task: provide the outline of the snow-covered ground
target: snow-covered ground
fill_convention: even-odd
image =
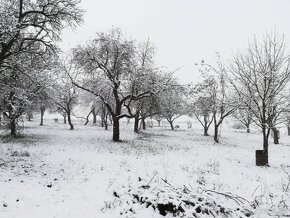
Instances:
[[[115,143],[111,141],[112,133],[97,126],[84,126],[80,124],[75,126],[76,130],[70,131],[66,125],[48,120],[43,127],[38,126],[38,122],[25,122],[24,137],[12,140],[3,137],[0,147],[0,218],[81,218],[120,217],[121,205],[112,208],[108,202],[112,202],[116,198],[113,193],[118,193],[123,188],[142,180],[147,184],[156,184],[160,181],[165,181],[173,187],[190,187],[216,191],[222,193],[230,192],[234,195],[240,196],[252,202],[256,199],[262,205],[256,211],[255,217],[266,217],[264,210],[271,208],[278,211],[284,201],[284,210],[290,207],[289,195],[290,191],[288,173],[290,174],[290,137],[282,132],[280,145],[271,144],[269,154],[270,167],[255,167],[255,150],[261,149],[261,135],[257,132],[249,134],[235,130],[223,125],[221,143],[214,143],[212,137],[206,137],[202,135],[202,129],[196,124],[193,129],[186,129],[184,122],[179,130],[172,131],[167,128],[150,128],[139,134],[134,134],[132,125],[122,123],[121,130],[122,143]],[[146,218],[151,217],[163,217],[151,208],[139,207],[134,213],[134,217]]]

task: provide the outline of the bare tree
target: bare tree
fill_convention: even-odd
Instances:
[[[135,110],[134,123],[134,132],[137,133],[138,133],[140,128],[138,128],[140,120],[142,123],[142,129],[145,130],[146,128],[146,124],[145,120],[149,117],[156,116],[154,115],[161,114],[161,110],[160,105],[158,99],[158,94],[156,95],[152,95],[151,97],[145,98],[135,103],[137,104],[134,106]]]
[[[53,99],[55,106],[56,104],[57,109],[63,116],[65,121],[63,122],[66,122],[66,117],[71,129],[72,130],[74,129],[74,125],[72,123],[73,107],[77,104],[78,100],[78,95],[76,91],[76,87],[73,85],[71,80],[68,75],[69,75],[72,69],[73,65],[67,62],[62,62],[60,61],[58,65],[55,67],[57,68],[55,74],[55,82],[52,87],[53,89],[51,98]]]
[[[211,125],[213,121],[213,111],[214,101],[213,96],[210,91],[211,91],[210,88],[212,84],[212,80],[210,79],[204,79],[203,81],[195,85],[190,92],[190,96],[189,111],[190,116],[192,113],[203,127],[204,131],[204,136],[208,136],[208,130]]]
[[[186,114],[186,110],[185,93],[185,87],[178,83],[175,79],[171,79],[171,80],[166,89],[159,93],[157,97],[160,105],[160,111],[163,117],[167,120],[170,125],[171,130],[174,130],[174,127],[173,122],[178,118],[185,114]]]
[[[156,79],[152,79],[148,74],[154,75],[148,71],[147,74],[139,73],[139,66],[136,57],[137,53],[134,45],[134,41],[125,39],[122,35],[120,29],[114,29],[108,33],[101,33],[97,35],[97,38],[89,42],[87,46],[80,46],[74,50],[74,58],[75,62],[82,71],[83,75],[85,75],[87,79],[82,78],[80,82],[73,82],[77,87],[89,92],[102,99],[113,120],[113,141],[119,141],[120,139],[119,121],[123,118],[130,118],[134,117],[132,110],[132,103],[144,98],[151,96],[154,91],[153,85],[149,88],[145,88],[140,92],[136,93],[135,88],[145,83],[154,83]],[[107,97],[109,93],[109,99]]]
[[[83,11],[78,7],[79,0],[65,0],[61,1],[57,0],[30,1],[20,0],[0,0],[0,43],[0,69],[10,67],[10,58],[17,57],[22,54],[27,52],[31,53],[31,48],[37,47],[43,51],[54,51],[57,49],[54,43],[56,40],[60,40],[60,31],[68,25],[74,27],[82,22],[82,15]]]
[[[218,54],[217,56],[217,67],[214,67],[203,60],[200,65],[202,67],[199,69],[202,73],[204,77],[204,81],[206,89],[207,95],[210,99],[210,106],[213,117],[214,129],[214,138],[215,142],[219,143],[219,129],[223,122],[225,118],[226,118],[235,112],[236,108],[236,104],[235,100],[229,91],[228,87],[228,83],[224,66]]]
[[[246,108],[238,108],[234,114],[232,115],[237,119],[238,119],[241,124],[243,124],[247,131],[247,133],[250,133],[250,126],[253,122],[253,114],[250,108],[244,107]]]
[[[37,53],[31,52],[33,53],[19,55],[20,59],[18,60],[14,57],[13,65],[10,65],[10,68],[4,68],[0,77],[0,82],[2,89],[3,97],[2,106],[4,109],[5,116],[9,123],[9,127],[11,131],[11,136],[16,136],[16,131],[17,121],[19,117],[28,112],[36,108],[36,101],[39,95],[43,90],[45,86],[46,81],[46,77],[48,73],[50,60],[50,56],[46,54],[41,52]],[[44,56],[47,59],[43,59]]]
[[[243,52],[238,52],[234,57],[230,65],[231,82],[242,103],[241,107],[246,107],[250,109],[253,114],[255,124],[259,126],[262,130],[263,136],[263,150],[256,151],[256,165],[268,165],[268,151],[269,143],[268,141],[271,129],[274,131],[274,138],[277,137],[277,126],[280,121],[279,119],[280,115],[288,105],[285,99],[285,88],[290,78],[289,57],[285,50],[286,48],[284,40],[284,36],[280,36],[277,32],[267,33],[263,40],[259,43],[256,38],[250,43],[247,50]],[[247,100],[249,99],[253,100],[250,102]]]

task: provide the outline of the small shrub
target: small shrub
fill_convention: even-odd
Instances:
[[[232,195],[228,193],[224,193],[208,190],[202,190],[198,188],[195,190],[190,190],[185,186],[181,188],[175,187],[170,184],[165,180],[160,180],[150,181],[149,183],[139,179],[136,184],[122,187],[112,193],[113,201],[106,201],[102,211],[104,212],[115,208],[119,208],[121,217],[136,217],[137,210],[148,208],[163,216],[186,217],[248,217],[254,214],[253,209],[248,201],[238,196]]]
[[[245,126],[241,123],[236,123],[232,125],[232,128],[235,129],[242,130],[240,129],[245,129]]]
[[[27,151],[23,151],[19,152],[17,151],[13,151],[12,153],[11,151],[11,156],[16,157],[30,157],[30,153]]]

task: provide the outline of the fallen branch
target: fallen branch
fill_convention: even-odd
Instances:
[[[223,193],[212,190],[205,190],[205,192],[210,192],[221,195],[228,199],[230,199],[236,202],[239,206],[245,202],[250,203],[249,201],[242,197],[235,195],[237,196],[235,196],[230,193]]]

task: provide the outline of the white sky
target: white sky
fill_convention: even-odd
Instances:
[[[78,28],[74,31],[66,30],[63,33],[63,41],[60,46],[66,50],[76,45],[93,38],[96,32],[109,30],[113,26],[122,28],[128,36],[138,40],[145,40],[149,37],[158,49],[156,59],[157,65],[166,67],[171,71],[181,66],[184,66],[175,74],[183,82],[192,82],[196,81],[199,75],[194,65],[194,63],[204,59],[210,62],[214,63],[215,52],[219,52],[223,58],[229,58],[234,50],[240,48],[246,48],[248,40],[252,38],[254,34],[258,36],[263,36],[265,32],[275,28],[280,33],[284,33],[290,49],[290,0],[101,0],[82,0],[81,7],[85,9],[84,22],[83,26]]]

